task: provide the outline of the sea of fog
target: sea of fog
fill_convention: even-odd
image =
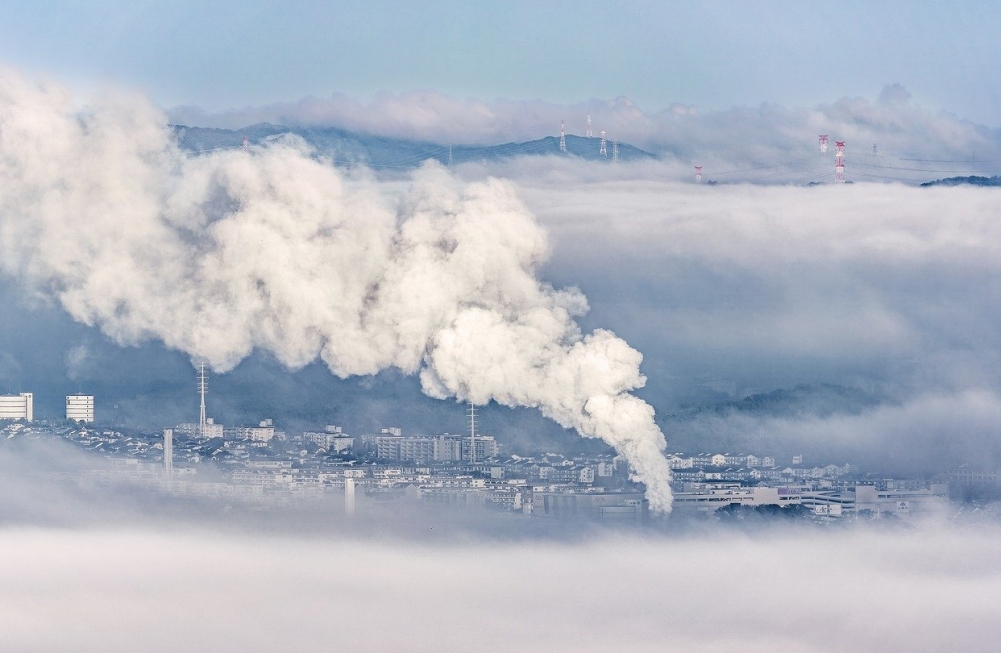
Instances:
[[[39,653],[274,651],[611,651],[992,651],[1001,635],[1001,523],[996,506],[951,508],[923,518],[832,523],[745,521],[653,516],[646,524],[605,525],[399,502],[360,502],[355,518],[346,518],[337,498],[316,505],[264,506],[169,497],[124,481],[89,482],[78,470],[93,466],[93,459],[51,442],[7,442],[0,451],[0,650]]]
[[[267,651],[599,651],[994,651],[1001,632],[1001,527],[931,527],[831,531],[769,529],[751,534],[724,530],[686,536],[607,532],[570,541],[459,537],[434,540],[324,535],[301,536],[160,525],[156,527],[0,527],[0,618],[4,650],[40,652]]]

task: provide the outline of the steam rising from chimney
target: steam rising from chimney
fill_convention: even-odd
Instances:
[[[639,370],[642,355],[608,330],[583,335],[574,320],[589,307],[577,288],[556,289],[537,280],[536,269],[548,256],[545,234],[507,183],[495,180],[461,186],[438,165],[428,163],[413,175],[411,188],[401,201],[388,198],[375,183],[349,182],[334,167],[314,159],[303,141],[290,138],[259,147],[189,157],[178,149],[162,114],[141,97],[113,93],[81,111],[62,87],[34,84],[15,73],[0,70],[0,265],[3,271],[57,300],[78,322],[94,325],[123,346],[158,339],[225,373],[258,347],[267,350],[292,369],[321,358],[338,377],[373,374],[388,367],[419,374],[424,391],[434,397],[535,407],[565,427],[608,442],[629,461],[634,479],[645,483],[652,510],[670,511],[669,469],[662,453],[665,443],[649,405],[628,393],[646,383]]]

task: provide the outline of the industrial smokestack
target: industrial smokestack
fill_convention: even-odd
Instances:
[[[172,480],[173,462],[172,442],[173,430],[168,428],[163,430],[163,452],[164,474],[168,482]]]
[[[574,319],[587,311],[587,301],[576,288],[556,289],[535,277],[548,255],[546,236],[509,183],[496,180],[460,185],[441,165],[429,163],[415,173],[403,201],[384,193],[376,182],[347,182],[335,168],[313,158],[303,141],[291,138],[266,145],[189,157],[178,149],[164,117],[143,98],[121,95],[103,99],[80,113],[68,92],[53,85],[37,86],[9,72],[0,72],[0,267],[38,292],[53,295],[76,321],[96,326],[119,344],[136,344],[156,339],[221,373],[230,370],[255,349],[265,349],[291,369],[321,358],[337,376],[369,375],[391,367],[419,375],[425,394],[483,405],[529,406],[587,437],[602,438],[629,460],[633,478],[645,484],[653,510],[670,511],[669,467],[661,452],[666,444],[649,405],[628,393],[646,383],[638,368],[643,356],[608,330],[583,334]]]
[[[355,513],[355,480],[349,477],[345,479],[344,488],[344,507],[346,516],[353,517]]]

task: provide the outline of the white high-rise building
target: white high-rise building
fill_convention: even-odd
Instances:
[[[33,393],[21,393],[18,395],[0,395],[0,420],[16,420],[23,419],[27,421],[33,421]]]
[[[90,395],[68,395],[66,398],[66,419],[81,422],[90,423],[94,422],[94,396]]]

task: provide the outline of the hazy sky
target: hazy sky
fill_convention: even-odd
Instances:
[[[626,4],[603,2],[395,2],[384,0],[344,2],[248,0],[242,3],[166,2],[107,0],[82,3],[60,1],[32,2],[4,0],[0,5],[0,62],[87,87],[101,79],[145,89],[161,107],[194,104],[213,110],[342,93],[354,97],[427,88],[460,97],[538,99],[561,103],[626,96],[649,111],[680,102],[710,110],[772,102],[798,107],[855,95],[874,97],[885,84],[899,83],[908,88],[922,107],[945,110],[991,126],[1001,125],[1001,70],[995,64],[1001,52],[995,29],[1001,22],[1001,5],[986,1],[917,3],[895,0],[879,3],[852,1],[824,4],[783,1],[764,3],[715,2],[673,3],[643,0]]]

